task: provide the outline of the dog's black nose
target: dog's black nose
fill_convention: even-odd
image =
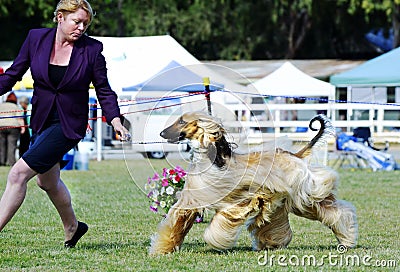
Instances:
[[[165,138],[164,135],[165,137],[165,132],[163,131],[161,131],[160,136],[164,138]]]

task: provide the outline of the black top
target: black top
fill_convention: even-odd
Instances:
[[[57,65],[49,64],[49,69],[48,74],[49,72],[49,78],[52,84],[56,87],[59,85],[64,76],[68,66],[61,66]],[[53,123],[56,123],[60,121],[57,109],[56,103],[54,103],[47,119],[46,124],[49,125]]]
[[[57,65],[49,64],[49,69],[48,74],[49,72],[49,78],[52,84],[56,87],[57,87],[63,78],[67,69],[68,66],[61,66]]]

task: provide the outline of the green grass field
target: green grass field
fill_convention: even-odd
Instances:
[[[356,206],[359,220],[359,242],[357,248],[350,250],[343,254],[339,254],[336,248],[336,240],[330,230],[319,223],[294,216],[290,217],[293,233],[293,240],[285,250],[253,252],[248,234],[244,229],[235,248],[226,252],[218,252],[210,249],[202,239],[202,234],[213,213],[206,215],[205,223],[195,224],[185,240],[181,252],[150,258],[148,251],[151,236],[155,231],[161,216],[150,211],[148,200],[141,189],[149,176],[167,166],[178,164],[185,167],[185,163],[180,161],[144,160],[109,160],[100,162],[90,161],[89,171],[62,171],[62,177],[70,190],[78,219],[87,223],[90,229],[74,249],[63,249],[63,228],[57,213],[44,192],[37,187],[34,180],[30,181],[26,200],[13,219],[0,234],[0,271],[348,271],[400,271],[399,248],[399,213],[400,171],[390,172],[376,172],[346,169],[339,171],[341,178],[339,189],[340,198],[350,201]],[[4,190],[8,168],[0,167],[0,193]]]

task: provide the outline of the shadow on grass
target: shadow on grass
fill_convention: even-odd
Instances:
[[[207,247],[207,244],[199,245],[198,244],[199,250],[204,253],[223,254],[228,254],[238,252],[236,253],[262,252],[266,250],[269,251],[273,252],[278,251],[321,251],[319,252],[329,251],[333,252],[337,250],[337,246],[335,245],[303,245],[276,249],[265,249],[257,251],[253,250],[251,246],[237,246],[227,250],[220,251]],[[362,247],[358,246],[354,249],[368,249],[368,247]],[[194,245],[190,245],[191,250],[195,250],[196,246]],[[355,250],[353,249],[348,249],[351,250]]]
[[[337,249],[337,245],[303,245],[289,246],[285,248],[273,249],[266,249],[258,251],[254,251],[251,246],[234,246],[233,248],[225,250],[217,250],[210,247],[205,242],[201,241],[193,242],[184,242],[181,248],[181,252],[191,252],[195,253],[204,254],[225,255],[235,253],[241,253],[262,252],[266,250],[271,252],[280,251],[315,251],[322,252],[326,251],[335,252]],[[76,248],[98,251],[103,251],[121,249],[121,250],[128,249],[137,249],[139,248],[147,252],[150,247],[150,241],[148,240],[145,241],[141,240],[134,240],[126,242],[113,242],[83,243]],[[369,246],[358,245],[353,249],[348,250],[366,250],[371,249]]]
[[[127,243],[119,242],[111,242],[87,243],[83,243],[78,247],[82,249],[95,250],[100,250],[98,251],[114,249],[141,248],[147,250],[150,245],[149,242],[136,241],[132,241],[130,242],[125,242]]]
[[[332,251],[336,251],[338,246],[339,245],[333,244],[331,245],[303,245],[284,248],[287,250],[308,250],[325,251],[327,250]],[[371,248],[367,246],[358,245],[354,248],[348,248],[348,251],[355,250],[364,250],[371,249]]]
[[[285,250],[306,250],[310,251],[311,250],[322,251],[331,250],[329,251],[336,250],[337,246],[335,245],[299,245],[297,246],[287,246],[289,247],[282,249]]]

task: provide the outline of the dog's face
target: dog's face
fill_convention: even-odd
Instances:
[[[208,147],[209,144],[220,140],[225,132],[220,123],[214,117],[210,116],[203,112],[192,112],[184,114],[180,117],[170,126],[164,129],[159,135],[172,143],[187,139],[191,141],[198,141],[202,147]]]

